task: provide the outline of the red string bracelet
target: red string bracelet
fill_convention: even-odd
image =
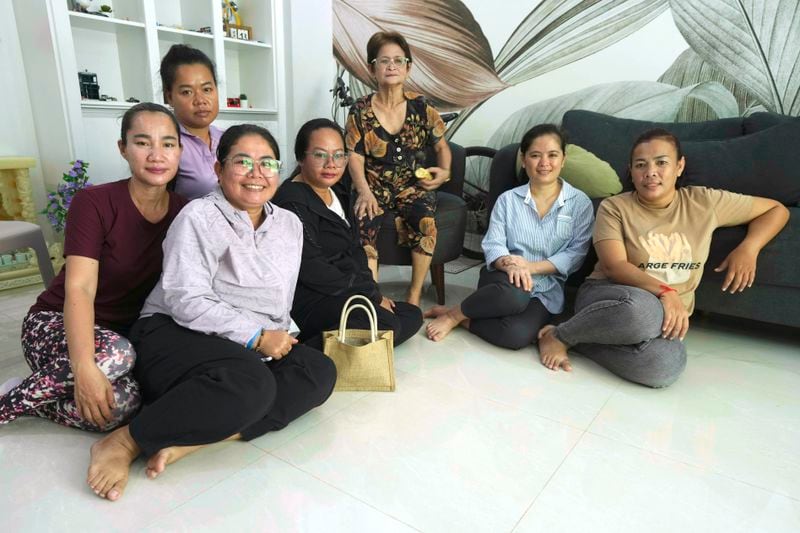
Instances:
[[[661,290],[656,297],[660,298],[665,294],[669,292],[678,292],[676,289],[671,287],[667,285],[660,285],[658,286],[662,289]]]

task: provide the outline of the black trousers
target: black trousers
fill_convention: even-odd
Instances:
[[[351,295],[343,296],[326,298],[314,306],[314,310],[304,320],[297,322],[302,332],[298,338],[306,344],[317,349],[322,350],[322,331],[338,329],[342,308],[347,300]],[[397,301],[393,313],[375,304],[378,322],[377,326],[378,330],[393,330],[394,346],[398,346],[417,333],[423,323],[422,312],[418,307],[406,302]],[[357,308],[350,314],[347,327],[351,329],[369,329],[369,323],[366,313]]]
[[[470,319],[469,330],[488,342],[497,346],[513,349],[521,349],[535,342],[539,330],[551,320],[552,316],[539,299],[530,297],[529,293],[516,287],[508,281],[508,274],[502,271],[490,271],[484,266],[480,273],[478,289],[464,300],[461,305],[462,313]]]
[[[331,395],[336,379],[335,366],[329,358],[317,350],[297,343],[283,359],[263,363],[257,353],[227,339],[196,332],[178,325],[169,316],[157,314],[137,321],[131,330],[130,337],[137,351],[137,363],[132,373],[140,385],[144,406],[130,424],[130,433],[145,455],[149,456],[166,447],[215,443],[238,433],[247,440],[284,427],[293,420],[324,402]]]

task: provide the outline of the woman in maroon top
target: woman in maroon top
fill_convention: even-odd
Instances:
[[[132,107],[123,115],[119,151],[132,170],[130,178],[81,190],[73,199],[68,212],[65,236],[66,265],[29,311],[22,324],[22,349],[33,374],[0,398],[0,423],[7,423],[22,415],[40,416],[65,425],[92,430],[107,430],[126,422],[138,409],[140,402],[138,386],[129,374],[135,360],[135,352],[125,336],[159,277],[162,263],[162,243],[169,225],[186,202],[181,197],[166,190],[166,185],[176,174],[181,153],[179,129],[176,119],[164,106],[143,102]]]

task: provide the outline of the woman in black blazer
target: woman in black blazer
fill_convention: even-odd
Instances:
[[[274,203],[295,213],[304,225],[304,240],[300,271],[291,314],[301,330],[299,339],[307,344],[320,347],[322,343],[321,332],[337,328],[343,305],[349,297],[358,294],[365,296],[375,304],[380,330],[393,330],[395,347],[417,333],[422,324],[422,313],[418,307],[404,302],[395,302],[381,294],[380,288],[373,278],[353,220],[349,191],[340,183],[349,156],[345,150],[343,132],[336,123],[326,119],[314,119],[303,125],[298,132],[295,145],[295,157],[299,164],[299,172],[294,178],[283,183],[273,199]],[[350,315],[349,328],[369,329],[366,314],[356,310]]]

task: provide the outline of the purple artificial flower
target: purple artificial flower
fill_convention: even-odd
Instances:
[[[57,186],[56,190],[47,193],[47,205],[41,214],[45,214],[53,227],[58,232],[62,232],[65,228],[67,212],[73,198],[78,191],[90,185],[88,182],[89,177],[86,172],[89,163],[79,159],[71,163],[72,167],[62,175],[62,181]]]

